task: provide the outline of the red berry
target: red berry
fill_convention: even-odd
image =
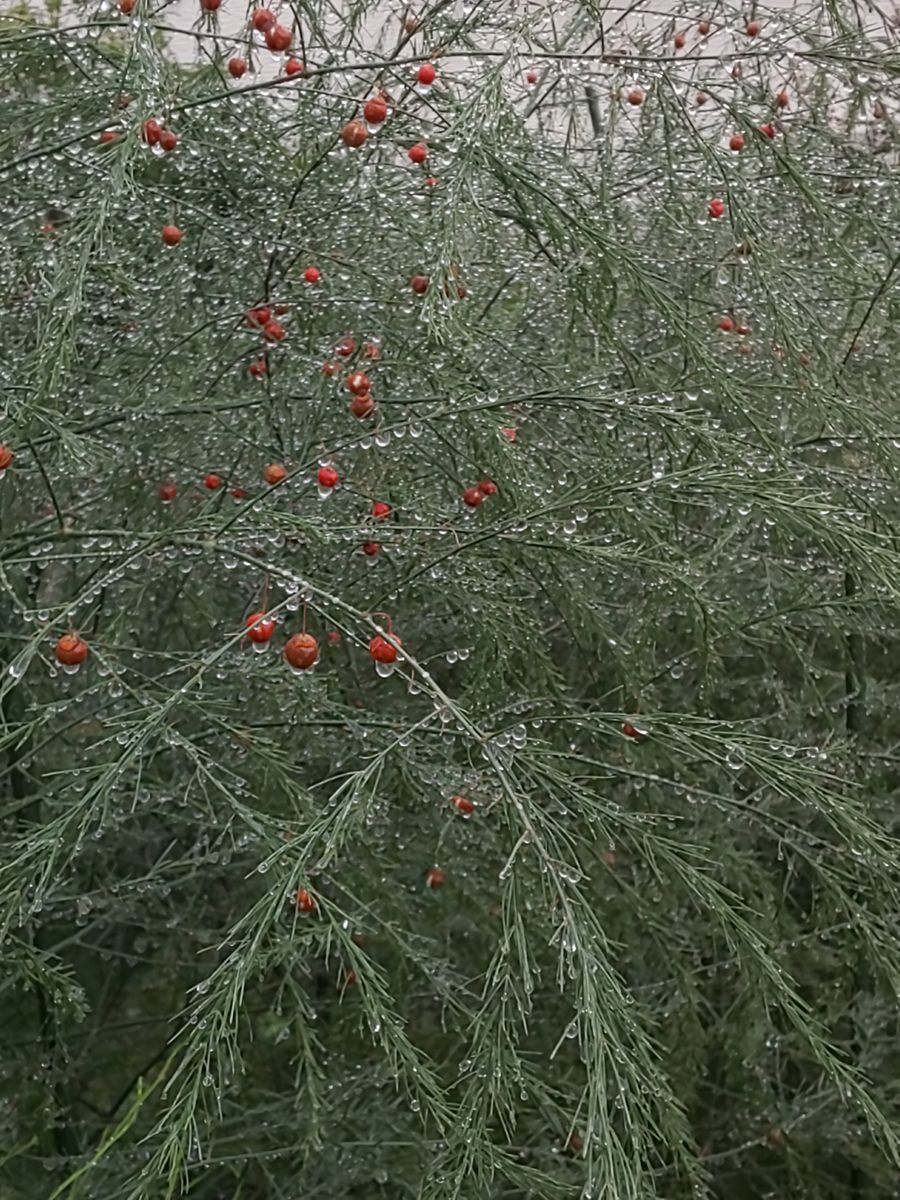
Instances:
[[[518,430],[514,427],[502,427],[501,431],[506,438],[511,442],[516,442]]]
[[[120,12],[126,15],[130,14],[133,10],[137,0],[119,0],[118,7]]]
[[[272,315],[270,307],[264,306],[259,306],[248,311],[246,319],[249,325],[261,327],[265,326],[270,320]]]
[[[674,38],[674,46],[677,51],[684,48],[686,41],[684,34],[677,34]]]
[[[4,471],[8,469],[14,458],[14,453],[4,444],[0,446],[0,471]]]
[[[371,342],[364,345],[363,350],[366,357],[372,360],[378,360],[381,356],[381,351],[380,347],[377,343]]]
[[[327,377],[333,377],[339,373],[341,368],[338,363],[331,361],[327,361],[322,364],[321,371],[322,374]]]
[[[380,552],[381,546],[379,543],[370,541],[362,544],[362,553],[368,557],[374,557]]]
[[[307,633],[300,633],[292,636],[286,644],[284,650],[284,656],[289,665],[296,670],[305,670],[311,668],[315,663],[318,657],[318,644],[315,638]]]
[[[429,282],[428,277],[420,275],[414,275],[410,280],[410,286],[414,293],[421,295],[427,291]]]
[[[710,201],[708,207],[708,215],[713,219],[719,219],[725,214],[725,202],[717,198]]]
[[[227,65],[228,72],[233,78],[238,79],[242,77],[247,72],[247,65],[246,60],[241,57],[235,56],[230,59]]]
[[[740,133],[735,133],[730,137],[729,144],[730,151],[739,152],[743,150],[745,143],[744,136]]]
[[[290,30],[278,24],[274,24],[266,29],[265,34],[265,41],[268,48],[272,51],[278,53],[284,52],[290,47],[292,35]]]
[[[164,244],[170,247],[177,246],[182,239],[183,233],[178,227],[173,224],[167,224],[162,228],[161,233],[162,240]]]
[[[142,128],[142,139],[149,145],[154,145],[158,143],[162,128],[159,122],[152,118],[145,121]]]
[[[365,120],[371,125],[380,125],[387,119],[387,105],[384,99],[380,97],[376,97],[367,101],[363,109],[363,115]]]
[[[719,320],[719,327],[722,332],[731,332],[734,328],[734,322],[730,316],[726,315]]]
[[[473,802],[465,796],[459,795],[452,795],[449,802],[464,816],[469,816],[475,811],[475,806]]]
[[[120,135],[119,131],[112,129],[108,129],[101,132],[98,140],[100,144],[108,144],[113,143],[119,140]]]
[[[285,329],[278,321],[270,320],[263,326],[263,333],[266,339],[270,341],[281,341],[285,335]]]
[[[304,278],[307,283],[311,285],[314,285],[319,283],[321,276],[319,270],[313,266],[308,266],[304,272]]]
[[[249,364],[248,371],[253,378],[263,378],[267,373],[267,365],[264,359],[259,359]]]
[[[486,496],[497,494],[498,490],[497,484],[492,479],[484,479],[478,483],[478,489]]]
[[[484,499],[484,495],[479,487],[470,487],[465,490],[462,495],[463,502],[467,507],[476,508],[481,505]]]
[[[159,486],[158,493],[160,500],[164,503],[168,503],[174,500],[177,494],[177,487],[175,483],[171,481],[167,481]]]
[[[525,77],[526,83],[530,85],[537,84],[539,76],[537,71],[532,69],[526,72]]]
[[[346,386],[351,393],[358,395],[369,392],[371,384],[369,377],[363,372],[357,371],[352,373],[347,377]]]
[[[433,84],[436,77],[436,71],[433,65],[429,64],[422,64],[419,68],[417,74],[417,80],[419,84],[425,87],[429,87]]]
[[[707,95],[701,92],[695,96],[695,103],[698,107],[705,105],[708,98]]]
[[[251,19],[252,28],[258,32],[264,33],[277,22],[274,15],[267,7],[254,10]]]
[[[375,501],[372,506],[371,513],[375,519],[383,519],[389,516],[392,510],[390,505],[385,502],[379,501]]]
[[[364,393],[354,397],[349,406],[350,411],[356,418],[363,419],[369,417],[375,412],[376,405],[373,397],[368,393]]]
[[[209,473],[204,480],[204,486],[209,490],[213,491],[219,489],[222,485],[222,479],[217,473]]]
[[[385,664],[392,664],[397,660],[398,654],[397,647],[380,635],[376,635],[369,643],[369,651],[372,658],[377,662]],[[399,643],[399,638],[394,637],[394,640]]]
[[[265,483],[273,487],[282,483],[287,478],[287,471],[283,464],[277,462],[266,465],[262,472],[262,477]]]
[[[627,97],[628,103],[635,107],[639,106],[644,102],[645,94],[641,88],[634,88],[628,92]]]
[[[777,93],[775,97],[775,102],[778,107],[782,109],[788,107],[790,101],[789,94],[783,90]]]
[[[342,633],[338,630],[329,630],[326,636],[330,645],[339,645],[342,641]]]
[[[231,497],[237,501],[245,499],[247,495],[247,493],[245,489],[241,487],[235,487],[230,490]]]
[[[748,325],[744,324],[738,324],[736,327],[736,333],[741,336],[745,336],[750,335],[751,329]]]
[[[707,21],[701,21],[698,25],[698,31],[701,36],[705,36],[709,34],[710,30],[710,23]]]
[[[163,129],[160,133],[158,143],[165,152],[170,152],[174,150],[178,143],[178,137],[171,129]]]
[[[759,131],[771,140],[775,138],[777,131],[775,127],[772,123],[765,123],[759,127]]]
[[[408,152],[408,156],[413,163],[420,164],[424,163],[428,157],[428,146],[424,143],[417,143],[410,148]]]
[[[751,21],[747,23],[745,30],[746,34],[749,38],[754,38],[759,34],[761,26],[759,22],[755,21]]]
[[[247,617],[245,623],[248,631],[247,635],[253,643],[262,644],[268,643],[274,634],[277,623],[273,619],[266,618],[264,612],[254,612]]]
[[[87,659],[89,652],[89,646],[75,634],[69,633],[60,637],[55,647],[54,653],[58,662],[65,666],[79,666]]]
[[[298,911],[305,913],[310,913],[316,911],[317,907],[317,903],[315,899],[306,888],[300,887],[296,894],[296,907]]]
[[[289,77],[305,73],[305,66],[303,62],[295,57],[290,57],[285,64],[285,74]]]
[[[339,482],[339,473],[333,466],[321,466],[317,473],[317,479],[320,486],[327,489],[333,489]]]
[[[218,10],[222,0],[201,0],[201,6],[204,11],[212,12]]]
[[[436,187],[439,181],[437,177],[429,176],[425,181],[425,185],[430,188]]]
[[[341,132],[341,138],[348,147],[355,148],[361,147],[365,142],[368,135],[366,128],[361,122],[355,121],[351,121],[344,126]]]
[[[623,735],[633,739],[638,740],[646,736],[646,733],[629,722],[624,722],[621,727]]]
[[[355,352],[356,346],[355,340],[351,337],[347,337],[340,342],[336,348],[336,352],[338,356],[346,358],[351,356]]]
[[[433,890],[441,888],[446,881],[446,876],[444,871],[436,867],[428,871],[425,878],[426,886]]]

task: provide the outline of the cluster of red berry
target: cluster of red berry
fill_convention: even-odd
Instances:
[[[492,479],[482,479],[478,485],[467,488],[462,494],[462,498],[463,502],[467,507],[474,508],[480,507],[484,500],[488,497],[494,495],[498,492],[498,486]]]

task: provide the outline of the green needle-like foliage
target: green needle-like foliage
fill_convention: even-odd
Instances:
[[[896,837],[900,583],[900,251],[900,34],[888,6],[871,0],[787,0],[780,5],[425,0],[420,7],[324,0],[272,7],[292,46],[274,55],[238,1],[75,3],[0,15],[0,208],[4,232],[0,326],[0,780],[0,1200],[767,1200],[890,1200],[900,1166],[900,859]],[[358,145],[346,128],[381,93],[389,116]],[[164,151],[147,121],[178,135]]]

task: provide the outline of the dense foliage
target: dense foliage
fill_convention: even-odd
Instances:
[[[0,196],[6,252],[0,261],[2,744],[0,1196],[16,1199],[484,1198],[885,1200],[896,1193],[900,951],[896,832],[898,539],[898,31],[869,0],[838,0],[748,11],[729,4],[434,2],[418,11],[304,0],[266,19],[235,4],[78,3],[63,11],[8,10],[0,28]]]

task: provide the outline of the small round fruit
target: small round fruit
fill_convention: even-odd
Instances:
[[[430,176],[424,180],[426,187],[432,188],[436,187],[439,182],[438,177]]]
[[[296,907],[298,911],[309,914],[317,910],[317,903],[315,899],[307,889],[300,887],[296,894]]]
[[[765,123],[759,127],[759,131],[765,136],[771,140],[775,138],[777,131],[775,127],[772,123]]]
[[[346,146],[353,148],[360,148],[365,142],[368,135],[365,125],[358,121],[350,121],[343,128],[341,132],[341,137]]]
[[[715,198],[709,202],[708,209],[708,214],[711,219],[719,219],[725,214],[725,203],[721,199]]]
[[[427,873],[425,879],[426,886],[435,891],[445,885],[446,879],[445,872],[441,869],[436,867],[430,869]]]
[[[498,485],[491,479],[484,479],[478,483],[478,489],[482,492],[484,496],[496,495],[498,491]]]
[[[249,310],[247,314],[247,320],[248,324],[254,327],[263,327],[271,320],[272,312],[268,306],[258,306]]]
[[[380,552],[381,548],[380,543],[370,541],[362,544],[361,548],[364,555],[368,557],[374,557]]]
[[[336,346],[336,354],[341,357],[346,358],[352,356],[356,348],[356,344],[354,338],[350,337],[346,337]]]
[[[677,34],[674,38],[674,48],[677,50],[683,49],[686,43],[685,35],[681,34]]]
[[[376,519],[383,519],[388,517],[392,510],[390,505],[382,501],[375,501],[372,506],[371,515]]]
[[[267,365],[264,359],[260,359],[252,362],[248,366],[248,371],[251,376],[256,379],[264,377],[267,373]]]
[[[259,644],[269,643],[275,632],[276,622],[270,618],[266,618],[264,612],[254,612],[247,617],[245,624],[248,630],[247,635],[252,642]]]
[[[222,479],[217,473],[209,473],[204,480],[204,485],[207,489],[212,491],[217,490],[222,486]]]
[[[380,635],[376,635],[369,643],[369,651],[370,655],[376,662],[384,664],[392,664],[397,661],[398,654],[397,647]],[[399,639],[394,639],[399,642]]]
[[[745,28],[746,35],[750,38],[754,38],[759,34],[761,27],[759,21],[749,21]]]
[[[364,419],[370,416],[375,412],[376,406],[374,398],[368,393],[364,393],[354,397],[349,406],[349,409],[352,415],[359,419]]]
[[[262,479],[270,486],[276,486],[282,483],[287,476],[287,471],[283,464],[279,463],[270,463],[262,470]]]
[[[161,148],[166,152],[171,152],[178,146],[178,136],[174,131],[164,128],[160,133],[158,143]]]
[[[744,323],[736,325],[735,330],[738,335],[742,336],[746,336],[750,334],[751,330],[750,326]]]
[[[321,277],[320,271],[314,266],[308,266],[304,272],[304,278],[305,282],[311,285],[319,284]]]
[[[173,224],[166,224],[161,231],[161,238],[164,244],[170,247],[177,246],[182,239],[183,233],[178,227]]]
[[[321,373],[326,377],[331,378],[340,373],[340,366],[338,363],[331,361],[327,361],[322,364]]]
[[[729,149],[734,152],[741,152],[744,148],[745,140],[742,134],[738,132],[732,135],[729,140]]]
[[[696,94],[695,99],[695,103],[699,108],[706,104],[708,98],[705,93],[700,92]]]
[[[6,471],[12,463],[14,458],[14,452],[7,446],[3,443],[0,447],[0,471]]]
[[[239,56],[235,56],[230,59],[227,65],[228,72],[233,78],[238,79],[242,77],[248,69],[246,60]]]
[[[240,501],[247,498],[247,493],[245,489],[239,486],[230,489],[230,496],[236,501]]]
[[[469,816],[475,811],[475,804],[467,797],[460,795],[452,795],[449,802],[464,816]]]
[[[162,128],[159,122],[152,118],[145,121],[142,127],[142,139],[149,145],[154,145],[158,143]]]
[[[789,94],[783,90],[775,94],[775,102],[778,107],[783,109],[789,106],[790,100]]]
[[[641,88],[633,88],[628,92],[627,97],[628,103],[636,107],[642,105],[645,98],[645,94]]]
[[[731,332],[734,328],[734,321],[730,316],[726,315],[719,320],[719,329],[724,332]]]
[[[125,15],[129,15],[133,10],[137,0],[119,0],[118,7],[119,11]]]
[[[263,333],[266,339],[270,341],[282,341],[285,335],[285,330],[279,321],[269,320],[263,328]]]
[[[414,275],[410,280],[410,287],[415,294],[422,295],[427,291],[429,282],[428,277],[421,275]]]
[[[380,97],[375,97],[367,101],[363,109],[363,115],[366,122],[370,125],[380,125],[387,119],[387,105],[384,99]]]
[[[264,33],[277,22],[275,16],[268,8],[260,8],[253,11],[251,22],[253,29],[259,32]]]
[[[281,53],[285,51],[290,47],[292,34],[290,30],[276,23],[265,30],[265,41],[268,48],[275,53]]]
[[[327,489],[334,488],[339,482],[340,477],[338,472],[333,466],[324,466],[319,468],[317,475],[317,479],[320,486]]]
[[[204,11],[211,12],[217,11],[221,4],[221,0],[201,0],[201,7]]]
[[[413,163],[418,164],[424,163],[428,157],[428,146],[424,143],[418,143],[409,148],[408,156]]]
[[[100,144],[110,144],[118,141],[120,137],[119,131],[112,129],[108,129],[101,132],[98,139]]]
[[[160,485],[158,492],[160,500],[164,503],[169,503],[173,501],[177,494],[177,485],[171,481],[167,481]]]
[[[371,386],[371,381],[366,373],[359,371],[354,371],[347,377],[346,384],[348,390],[355,395],[360,395],[369,391]]]
[[[463,492],[462,497],[463,502],[467,507],[476,508],[480,506],[484,499],[484,494],[479,487],[469,487]]]
[[[417,80],[420,85],[424,87],[429,87],[434,83],[436,76],[436,70],[432,64],[428,63],[420,65],[417,74]]]
[[[60,637],[55,647],[54,653],[57,660],[61,665],[75,667],[80,666],[87,658],[89,654],[89,648],[86,642],[74,634],[70,633]]]
[[[285,645],[284,656],[289,665],[296,670],[307,670],[314,665],[318,657],[318,644],[315,638],[307,633],[300,633],[292,636]]]
[[[295,57],[290,57],[285,64],[285,74],[289,77],[305,73],[305,66],[303,62]]]
[[[707,36],[710,31],[710,23],[706,20],[699,22],[698,27],[698,33],[702,36]]]
[[[538,81],[538,72],[532,69],[526,72],[525,77],[526,83],[531,86],[535,85]]]

